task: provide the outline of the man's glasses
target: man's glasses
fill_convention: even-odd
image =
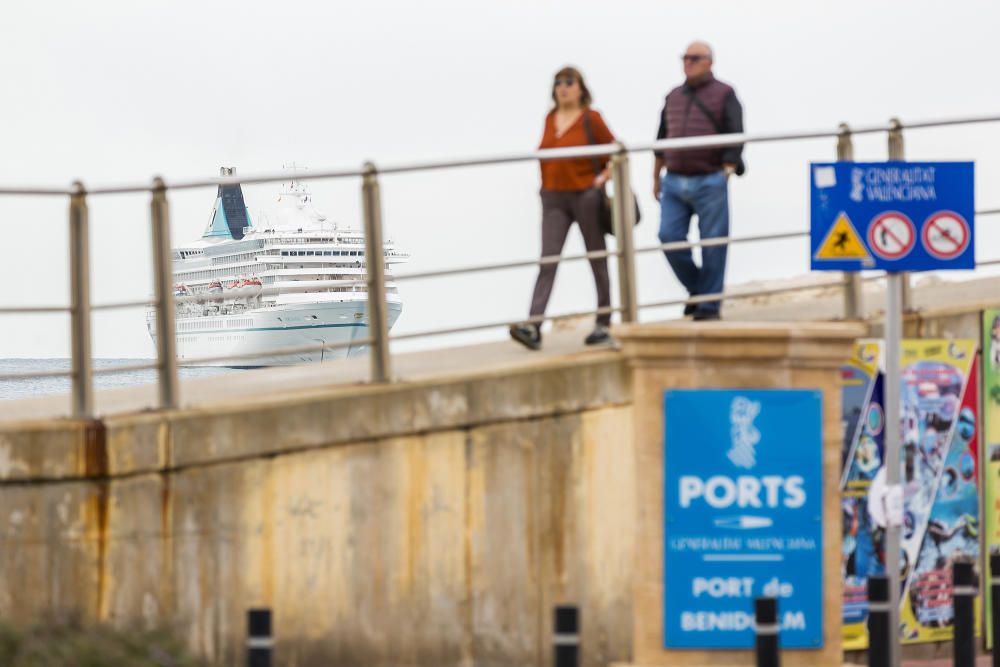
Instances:
[[[558,86],[563,85],[568,87],[573,85],[576,83],[576,79],[570,75],[569,77],[559,78],[554,79],[554,86]]]
[[[686,63],[689,62],[693,64],[699,62],[703,60],[709,60],[708,56],[698,54],[694,55],[688,55],[686,54],[682,56],[682,61]]]

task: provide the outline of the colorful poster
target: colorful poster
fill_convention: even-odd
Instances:
[[[979,558],[978,454],[976,432],[976,415],[978,400],[975,363],[976,345],[974,341],[910,340],[903,343],[901,410],[903,447],[901,457],[904,492],[904,519],[902,549],[903,589],[901,615],[902,640],[907,643],[951,640],[954,615],[951,590],[951,566],[957,558]]]
[[[843,396],[844,464],[841,483],[843,532],[842,541],[842,569],[844,592],[842,617],[844,649],[864,649],[867,645],[867,614],[866,582],[869,575],[884,573],[884,557],[882,551],[882,531],[870,521],[867,509],[867,498],[872,479],[882,465],[884,418],[882,407],[882,376],[879,370],[881,351],[879,342],[865,341],[857,344],[851,360],[842,369]]]
[[[987,555],[1000,554],[1000,309],[986,310],[983,317],[982,394],[982,419],[984,455],[981,460],[984,468],[984,507],[985,543]],[[981,571],[986,572],[985,581],[998,574],[989,572],[989,557],[987,557]],[[992,648],[991,624],[987,623],[987,646]],[[987,619],[991,619],[990,596],[985,596],[987,607]]]
[[[909,643],[950,639],[953,616],[951,601],[951,565],[956,557],[979,558],[978,456],[976,427],[977,391],[975,358],[976,344],[972,341],[914,340],[903,342],[901,369],[901,476],[904,486],[904,522],[901,555],[903,593],[901,603],[902,641]],[[865,649],[867,610],[865,588],[868,575],[885,573],[881,530],[871,522],[867,509],[867,495],[872,481],[882,464],[884,418],[878,342],[860,342],[843,374],[844,388],[845,465],[842,481],[844,602],[843,609],[844,649]]]

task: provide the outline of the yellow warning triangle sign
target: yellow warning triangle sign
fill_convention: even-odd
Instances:
[[[863,260],[871,258],[870,254],[857,231],[845,213],[841,212],[838,216],[824,240],[820,245],[814,256],[815,260]]]

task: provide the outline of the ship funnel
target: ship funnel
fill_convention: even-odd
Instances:
[[[245,202],[242,190],[239,184],[233,185],[219,185],[217,196],[210,221],[204,233],[202,238],[231,238],[235,240],[241,240],[244,236],[244,229],[252,226]],[[220,167],[220,177],[236,177],[236,167]]]

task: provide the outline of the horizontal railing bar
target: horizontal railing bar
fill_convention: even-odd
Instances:
[[[583,146],[552,149],[542,149],[530,152],[505,154],[487,157],[458,158],[450,160],[431,161],[423,163],[406,163],[378,167],[380,174],[393,174],[422,171],[505,164],[530,161],[548,161],[611,156],[620,150],[619,144],[592,144]]]
[[[178,360],[179,365],[185,366],[222,361],[231,361],[247,359],[256,359],[269,356],[278,356],[332,349],[337,349],[359,345],[371,345],[371,338],[365,338],[326,344],[317,344],[280,348],[260,352],[207,357],[199,357],[190,359]]]
[[[951,118],[929,119],[909,122],[901,121],[900,126],[904,129],[918,129],[959,125],[964,125],[1000,121],[1000,115],[993,113],[987,114]]]
[[[657,251],[672,251],[697,248],[698,247],[708,247],[774,240],[779,240],[801,238],[806,238],[810,236],[810,232],[788,232],[740,237],[718,237],[689,242],[688,241],[670,242],[635,249],[636,254]]]
[[[601,144],[567,148],[549,149],[485,156],[478,156],[381,166],[377,172],[387,174],[541,160],[572,159],[612,155],[619,150],[618,144]],[[840,135],[840,128],[812,131],[747,133],[668,139],[634,144],[625,148],[630,152],[715,148],[741,144],[832,138]],[[170,190],[226,185],[271,183],[289,180],[293,176],[285,172],[267,172],[255,175],[179,180],[165,183]],[[901,127],[914,129],[1000,121],[1000,115],[984,115],[946,119],[940,119],[903,123]],[[295,180],[310,180],[359,177],[364,175],[364,168],[350,168],[298,172],[293,175]],[[88,187],[88,195],[151,192],[154,186],[151,181],[146,183]],[[882,124],[852,127],[850,132],[855,135],[885,132],[894,128],[887,123]],[[70,190],[59,190],[51,188],[21,188],[13,190],[26,194],[71,194]]]
[[[513,326],[519,324],[540,324],[546,321],[552,321],[619,312],[620,308],[610,306],[593,310],[573,312],[552,316],[535,316],[513,322],[507,320],[468,326],[430,330],[398,335],[389,337],[392,341],[469,332],[488,329]]]
[[[152,301],[136,301],[114,302],[104,304],[94,305],[91,306],[91,310],[97,311],[108,310],[122,309],[142,307],[150,307],[154,305]]]
[[[72,370],[66,370],[64,371],[37,371],[15,372],[0,373],[0,381],[11,380],[22,380],[39,378],[62,377],[72,377]]]
[[[843,287],[843,280],[839,279],[831,282],[789,286],[737,292],[725,292],[695,296],[687,299],[678,299],[640,304],[639,309],[658,307],[662,307],[678,305],[696,305],[701,303],[739,299],[798,291],[805,291],[813,289],[823,289],[831,287]]]
[[[71,196],[76,191],[66,188],[23,186],[25,187],[7,186],[0,186],[0,195],[25,196]]]
[[[1000,214],[1000,208],[995,209],[988,209],[984,210],[976,211],[976,216],[982,216],[995,215]]]
[[[155,360],[150,362],[135,364],[127,364],[100,368],[98,367],[93,368],[92,372],[94,375],[103,374],[111,374],[130,371],[154,369],[158,368],[158,364]]]
[[[0,307],[0,315],[17,314],[34,314],[57,313],[67,313],[71,311],[70,306],[19,306],[17,307]]]
[[[587,252],[582,254],[562,256],[558,255],[544,256],[538,259],[512,261],[472,266],[458,267],[449,269],[433,270],[397,275],[392,278],[395,280],[422,279],[460,274],[476,273],[480,272],[537,266],[559,263],[561,261],[569,261],[585,259],[598,259],[619,255],[618,251],[605,250]]]

